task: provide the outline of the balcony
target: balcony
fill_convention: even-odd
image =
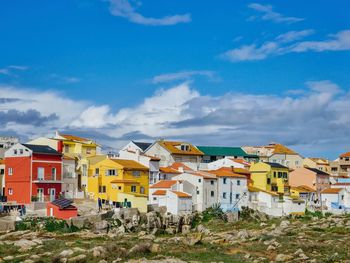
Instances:
[[[36,179],[31,182],[36,183],[62,183],[62,180],[57,180],[57,176],[47,175],[48,176],[40,177],[42,176],[37,176],[37,179]]]

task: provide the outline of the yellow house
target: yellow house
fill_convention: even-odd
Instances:
[[[136,161],[120,159],[105,159],[95,163],[91,163],[89,168],[88,185],[88,192],[91,198],[96,199],[101,198],[103,202],[109,202],[118,207],[129,207],[138,208],[142,212],[147,212],[147,202],[149,187],[149,169]]]
[[[289,178],[289,171],[288,167],[286,167],[280,164],[276,163],[263,162],[259,162],[251,165],[250,169],[252,184],[253,187],[267,191],[276,192],[280,194],[289,194],[289,186],[288,182]]]

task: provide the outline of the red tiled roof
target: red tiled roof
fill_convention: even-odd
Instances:
[[[149,187],[152,188],[172,188],[170,187],[174,185],[178,182],[174,180],[162,180],[156,183]]]
[[[350,151],[345,153],[344,153],[339,156],[341,157],[350,157]]]
[[[247,177],[241,174],[236,173],[232,171],[232,168],[223,167],[216,170],[212,170],[208,171],[208,172],[217,176],[218,177],[232,177],[243,178],[247,179]]]
[[[170,191],[172,192],[178,196],[180,198],[191,198],[192,196],[186,193],[178,191]]]
[[[162,196],[166,195],[166,190],[157,190],[151,195],[162,195]]]
[[[170,167],[174,169],[179,170],[182,166],[183,170],[187,171],[185,170],[189,171],[193,171],[194,170],[184,164],[180,162],[176,162],[174,163],[170,166]]]
[[[180,174],[182,173],[170,167],[161,167],[159,168],[160,172],[172,174]]]
[[[320,193],[325,194],[335,194],[339,193],[342,189],[343,188],[328,188],[326,189],[325,189]]]

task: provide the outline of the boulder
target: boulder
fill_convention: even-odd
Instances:
[[[59,255],[60,258],[65,258],[70,256],[74,254],[74,251],[70,249],[66,250],[63,250]]]
[[[82,254],[80,255],[78,255],[69,259],[68,258],[68,262],[75,263],[81,262],[85,262],[86,260],[86,255]]]
[[[106,255],[106,250],[105,248],[101,246],[97,246],[97,247],[92,248],[92,251],[91,249],[93,257],[105,257]]]
[[[95,222],[94,225],[94,230],[100,232],[102,231],[107,230],[107,229],[109,226],[107,221],[105,220],[100,220],[102,221]]]
[[[183,225],[181,230],[182,234],[186,234],[190,233],[191,230],[191,226],[189,225]]]
[[[226,215],[227,222],[231,223],[234,222],[238,221],[239,218],[238,213],[239,212],[228,212],[224,215]]]
[[[202,237],[202,233],[196,233],[187,235],[186,236],[182,241],[185,245],[193,246],[201,242],[203,235]]]
[[[276,262],[285,262],[293,259],[293,256],[289,255],[282,254],[278,254],[275,259]]]

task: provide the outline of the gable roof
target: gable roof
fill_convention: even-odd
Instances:
[[[164,173],[173,174],[180,174],[182,173],[177,170],[170,167],[161,167],[159,168],[160,172]]]
[[[307,169],[311,171],[317,173],[315,174],[325,175],[329,176],[329,174],[316,168],[312,168],[306,167],[304,168]]]
[[[176,170],[180,170],[178,169],[183,168],[184,171],[193,171],[193,169],[192,169],[188,166],[180,162],[175,162],[169,167],[174,169]]]
[[[232,168],[223,167],[216,170],[211,170],[207,172],[214,174],[218,177],[231,177],[247,179],[247,177],[241,174],[235,173],[232,170]]]
[[[350,157],[350,151],[345,153],[344,153],[339,156],[341,157]]]
[[[320,192],[323,194],[337,194],[342,190],[344,189],[342,188],[326,188],[328,189],[324,189],[324,190]]]
[[[109,183],[118,184],[140,184],[140,183],[134,180],[128,179],[117,179],[113,180]]]
[[[251,174],[249,170],[242,168],[232,168],[233,172],[236,173],[240,174],[249,175]]]
[[[112,161],[122,166],[124,170],[145,170],[143,171],[149,170],[149,168],[133,160],[119,159],[109,159]]]
[[[237,163],[243,164],[245,166],[251,166],[251,163],[248,162],[243,159],[239,158],[228,158],[231,160]]]
[[[242,156],[244,157],[249,155],[240,147],[230,147],[210,146],[197,146],[198,149],[204,153],[204,155],[211,156]]]
[[[273,154],[284,154],[295,155],[299,154],[284,145],[277,143],[272,143],[267,146],[264,147],[273,149]]]
[[[143,152],[151,145],[152,145],[152,143],[142,142],[131,141],[135,144],[135,145],[139,147]]]
[[[184,192],[176,191],[170,191],[175,194],[180,198],[191,198],[192,196],[191,195]]]
[[[185,142],[166,141],[162,141],[164,140],[160,141],[157,141],[157,143],[171,153],[171,154],[188,155],[202,156],[203,154],[203,152],[202,152],[193,145],[189,143]],[[188,145],[189,147],[189,151],[184,151],[180,149],[177,148],[177,146],[181,146],[183,144]]]
[[[274,168],[278,168],[289,169],[289,168],[278,163],[268,162],[263,162],[270,166]]]
[[[32,151],[33,153],[42,154],[57,155],[62,156],[62,153],[61,153],[46,145],[41,145],[25,144],[21,144]]]
[[[273,196],[279,196],[279,194],[275,192],[267,191],[256,187],[250,186],[248,186],[248,191],[251,192],[263,192]]]
[[[324,158],[313,157],[309,157],[309,159],[317,163],[318,164],[325,164],[325,165],[329,164],[329,160],[328,160]]]
[[[150,186],[150,188],[170,188],[178,182],[174,180],[162,180]]]
[[[59,134],[60,136],[66,138],[64,139],[70,140],[84,142],[91,141],[88,139],[77,136],[68,134]]]
[[[302,193],[316,192],[317,191],[309,187],[304,185],[301,185],[296,187],[291,187],[292,190],[295,190]]]

